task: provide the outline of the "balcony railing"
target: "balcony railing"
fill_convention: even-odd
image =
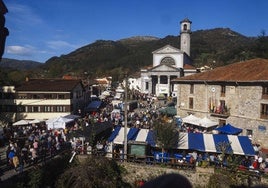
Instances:
[[[230,113],[211,113],[210,115],[215,117],[228,118],[230,115]]]
[[[230,115],[230,108],[227,108],[226,106],[223,108],[219,108],[215,110],[211,110],[210,112],[211,116],[224,118],[228,118]]]

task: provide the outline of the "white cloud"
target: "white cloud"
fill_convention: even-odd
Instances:
[[[6,48],[6,52],[13,55],[28,56],[32,56],[33,54],[34,52],[35,54],[35,49],[33,47],[29,46],[7,46]]]
[[[31,7],[16,3],[11,3],[13,4],[8,4],[9,13],[6,16],[10,22],[15,23],[21,25],[28,25],[32,26],[38,24],[43,24],[43,21],[38,14],[35,13]]]
[[[70,48],[74,49],[78,47],[77,45],[71,44],[65,41],[57,40],[59,41],[51,41],[47,42],[48,47],[55,50]]]

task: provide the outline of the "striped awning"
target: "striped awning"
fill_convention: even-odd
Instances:
[[[190,133],[180,133],[179,137],[178,148],[179,149],[188,149],[206,152],[210,152],[221,153],[224,147],[225,152],[231,154],[244,155],[248,155],[252,156],[256,153],[251,143],[250,139],[246,136],[227,135],[225,134],[212,134]]]
[[[255,151],[251,143],[250,139],[246,136],[242,136],[222,134],[213,134],[191,133],[185,133],[179,132],[179,138],[177,148],[178,149],[194,150],[203,152],[222,153],[223,149],[225,153],[241,155],[246,155],[251,156],[255,155]],[[153,131],[148,129],[127,128],[127,140],[129,141],[146,142],[153,147],[157,147]],[[114,130],[107,141],[117,144],[124,144],[124,127],[118,126]]]

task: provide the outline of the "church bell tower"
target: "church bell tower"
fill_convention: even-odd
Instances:
[[[181,46],[181,50],[187,54],[189,57],[190,55],[190,40],[191,28],[191,24],[192,22],[187,18],[186,18],[180,22],[181,29],[180,30],[180,38]]]

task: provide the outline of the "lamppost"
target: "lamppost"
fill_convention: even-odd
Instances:
[[[127,94],[128,96],[127,89],[127,83],[128,79],[127,78],[127,74],[125,74],[125,85],[124,96],[125,94],[124,101],[124,159],[127,159],[127,113],[128,115],[127,110]]]

